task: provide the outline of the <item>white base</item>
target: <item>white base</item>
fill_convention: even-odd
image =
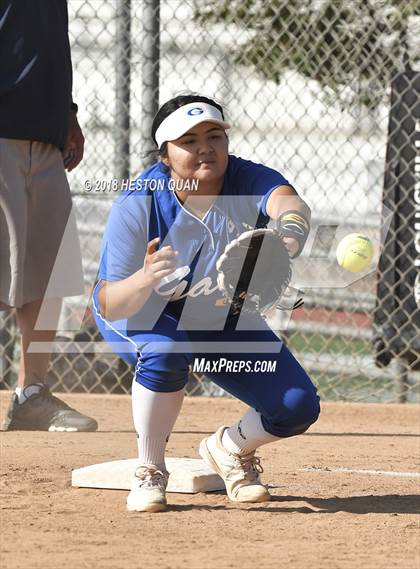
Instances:
[[[182,458],[165,458],[166,466],[170,474],[167,491],[181,493],[194,493],[224,490],[225,486],[221,478],[208,467],[202,459]],[[125,459],[86,466],[72,471],[72,486],[77,487],[130,490],[135,469],[139,464],[138,459]]]

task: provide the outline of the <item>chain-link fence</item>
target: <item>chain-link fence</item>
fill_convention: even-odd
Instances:
[[[419,396],[419,311],[414,296],[420,246],[419,219],[413,216],[420,206],[418,160],[412,153],[419,150],[420,121],[418,99],[420,12],[417,1],[385,0],[183,0],[68,0],[74,74],[74,95],[86,139],[85,160],[69,178],[77,211],[86,280],[86,297],[66,301],[49,377],[54,389],[95,392],[129,392],[133,370],[105,350],[87,307],[98,266],[100,243],[107,216],[122,180],[133,179],[151,159],[147,152],[153,148],[150,137],[151,119],[161,103],[182,91],[200,92],[221,101],[233,126],[230,132],[230,153],[280,169],[311,206],[316,234],[303,253],[314,275],[326,274],[333,261],[337,237],[355,231],[375,236],[383,244],[385,220],[390,228],[380,266],[346,287],[332,286],[326,277],[322,285],[302,287],[305,305],[294,312],[286,328],[277,313],[270,320],[317,383],[324,398],[366,401],[416,401]],[[11,387],[15,381],[19,351],[13,313],[1,313],[0,366],[3,387]],[[188,391],[193,394],[219,394],[219,389],[197,375],[191,376]],[[391,102],[391,87],[402,75],[406,82]],[[403,141],[394,140],[393,130],[406,132]],[[384,172],[392,171],[392,182],[384,183]],[[409,206],[407,215],[398,212],[403,203]]]

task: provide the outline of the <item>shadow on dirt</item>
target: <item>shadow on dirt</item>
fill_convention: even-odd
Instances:
[[[325,498],[313,498],[305,496],[273,496],[271,502],[260,506],[256,505],[242,504],[233,505],[228,502],[224,505],[170,505],[170,511],[206,510],[213,511],[244,509],[248,511],[274,513],[292,513],[317,514],[345,512],[356,514],[368,514],[372,513],[381,514],[420,514],[420,501],[417,495],[368,495],[366,496],[354,496],[342,498],[337,497]],[[308,506],[291,506],[290,502],[306,502]],[[223,492],[214,492],[215,495],[223,495]],[[280,507],[281,502],[286,504]]]

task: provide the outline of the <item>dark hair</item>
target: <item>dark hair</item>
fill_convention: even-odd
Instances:
[[[171,99],[162,105],[154,118],[152,126],[151,135],[153,140],[157,146],[155,135],[157,130],[163,121],[165,119],[172,113],[179,108],[190,103],[200,102],[209,104],[217,108],[221,113],[224,120],[224,116],[223,109],[220,104],[216,103],[214,100],[198,94],[188,94],[186,95],[179,95]],[[167,143],[165,141],[159,150],[160,155],[164,155],[166,152]]]

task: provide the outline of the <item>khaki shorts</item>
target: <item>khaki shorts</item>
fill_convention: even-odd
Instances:
[[[45,143],[0,138],[0,309],[22,306],[27,303],[45,298],[59,298],[83,294],[83,277],[80,250],[70,191],[63,165],[61,153],[55,146]]]

